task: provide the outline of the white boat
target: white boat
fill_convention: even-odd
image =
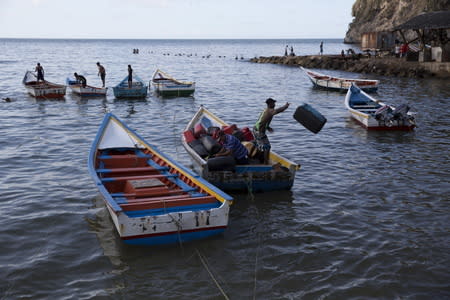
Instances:
[[[39,99],[61,98],[65,96],[66,90],[66,86],[64,85],[56,84],[45,80],[40,82],[37,81],[37,76],[31,71],[27,71],[22,81],[23,84],[29,94]]]
[[[367,94],[356,85],[352,84],[347,93],[345,99],[345,105],[350,113],[352,118],[365,128],[369,130],[402,130],[406,131],[413,130],[416,126],[415,119],[413,113],[409,111],[409,106],[405,104],[400,105],[397,107],[392,106],[375,99]]]
[[[299,67],[303,70],[315,87],[317,87],[331,90],[346,91],[350,88],[351,84],[354,83],[358,85],[362,89],[368,92],[372,92],[377,90],[379,85],[379,80],[361,79],[355,79],[335,77],[312,71],[303,67]]]
[[[256,150],[253,142],[255,138],[247,126],[239,130],[235,124],[228,124],[224,121],[202,106],[201,106],[186,127],[182,135],[182,144],[194,162],[194,167],[199,174],[209,182],[225,191],[233,191],[262,192],[278,190],[289,190],[292,186],[294,182],[296,172],[301,166],[271,151],[269,157],[269,164],[264,164],[258,159],[251,159],[250,163],[246,165],[235,165],[226,160],[226,157],[220,157],[224,159],[213,163],[216,158],[210,158],[209,153],[205,153],[208,149],[202,146],[203,139],[208,137],[206,133],[203,137],[196,137],[196,130],[208,132],[210,128],[221,128],[227,133],[231,133],[235,129],[242,132],[246,140],[241,142],[246,146],[249,151],[249,156],[252,157]],[[204,142],[208,142],[207,138]],[[234,158],[230,159],[234,162]]]
[[[102,88],[98,87],[94,87],[89,85],[87,85],[84,87],[75,80],[68,78],[66,80],[67,85],[68,85],[72,92],[80,96],[93,97],[99,97],[106,96],[107,91],[107,87]]]
[[[229,207],[233,198],[223,192],[202,178],[161,152],[154,146],[148,143],[141,137],[112,114],[107,113],[92,144],[88,159],[88,167],[90,174],[102,196],[120,237],[127,244],[151,245],[176,243],[190,241],[223,233],[228,225]]]
[[[150,83],[154,88],[157,93],[163,96],[187,96],[192,94],[195,90],[195,82],[178,80],[158,69],[153,74],[153,75]]]

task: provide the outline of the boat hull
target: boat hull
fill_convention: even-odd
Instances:
[[[178,80],[158,69],[155,71],[149,84],[149,86],[153,86],[154,89],[157,94],[163,96],[189,96],[195,92],[195,82],[189,81],[182,81]]]
[[[147,87],[137,88],[128,88],[114,87],[113,90],[114,96],[117,98],[145,98],[147,95]]]
[[[106,96],[107,92],[107,88],[100,88],[89,86],[83,87],[80,85],[69,85],[69,87],[73,93],[74,93],[82,97],[102,97]]]
[[[197,154],[187,141],[185,136],[182,134],[182,144],[188,153],[193,158],[195,171],[200,174],[205,179],[222,190],[226,191],[241,192],[264,192],[278,190],[289,190],[293,185],[296,173],[300,166],[295,163],[290,161],[271,151],[269,156],[270,164],[267,165],[261,164],[237,165],[233,171],[226,170],[220,171],[209,171],[207,162]],[[206,109],[201,107],[186,127],[185,131],[191,130],[200,122],[205,122],[212,126],[222,127],[229,125]]]
[[[65,86],[49,83],[40,83],[36,84],[29,84],[25,85],[25,87],[28,93],[32,96],[39,99],[51,99],[62,98],[65,96],[66,92],[66,88]]]
[[[124,243],[135,245],[156,245],[186,242],[209,237],[223,233],[228,224],[229,208],[232,198],[198,176],[188,169],[174,161],[143,140],[142,138],[111,114],[107,114],[92,145],[88,160],[89,171],[104,200],[118,234]]]

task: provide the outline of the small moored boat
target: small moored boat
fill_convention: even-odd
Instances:
[[[72,91],[74,93],[80,96],[93,97],[99,97],[106,96],[107,91],[107,87],[103,88],[90,86],[91,85],[87,85],[84,87],[75,80],[74,79],[66,78],[66,83]]]
[[[369,130],[413,130],[416,126],[415,119],[408,105],[402,104],[395,108],[380,101],[375,99],[361,90],[358,86],[353,84],[348,91],[345,98],[345,105],[350,113],[352,118],[356,120],[362,126]]]
[[[128,85],[128,76],[125,77],[119,84],[114,87],[113,88],[113,92],[115,97],[118,98],[145,98],[147,95],[147,87],[142,79],[140,79],[137,75],[133,75],[133,79],[131,88]]]
[[[38,82],[36,74],[31,71],[27,71],[22,81],[23,84],[29,94],[36,98],[42,99],[53,98],[61,98],[65,96],[66,90],[66,86],[64,85],[57,84],[47,81]]]
[[[189,81],[184,81],[178,80],[158,69],[155,71],[151,80],[151,84],[154,88],[157,93],[163,96],[187,96],[195,92],[195,82]]]
[[[303,70],[315,87],[323,88],[331,90],[343,91],[347,91],[350,87],[352,83],[356,84],[362,89],[368,92],[377,91],[379,84],[379,80],[359,79],[354,79],[335,77],[312,71],[303,67],[299,67]]]
[[[278,190],[288,190],[292,187],[295,177],[296,172],[301,166],[271,151],[269,158],[269,164],[262,164],[255,147],[253,135],[250,129],[247,126],[239,130],[235,124],[229,125],[211,112],[202,106],[187,125],[182,135],[182,144],[188,153],[193,159],[196,171],[204,178],[211,183],[223,190],[228,191],[241,191],[260,192]],[[211,139],[210,132],[217,128],[221,128],[226,133],[241,137],[242,142],[248,150],[250,158],[250,164],[246,165],[235,165],[233,157],[223,157],[209,158],[217,149]]]
[[[119,235],[124,242],[130,244],[143,244],[150,245],[178,243],[208,237],[222,233],[228,225],[229,209],[232,198],[200,177],[167,156],[146,141],[112,114],[106,114],[93,143],[88,158],[88,168],[91,175],[104,200]]]

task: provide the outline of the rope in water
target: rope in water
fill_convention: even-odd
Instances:
[[[229,300],[229,298],[225,293],[223,289],[221,287],[217,281],[214,276],[209,269],[205,260],[201,253],[200,253],[197,248],[196,251],[202,263],[212,279],[224,297],[225,299]]]

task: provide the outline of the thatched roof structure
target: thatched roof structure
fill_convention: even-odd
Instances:
[[[423,13],[394,28],[394,30],[405,30],[434,29],[450,29],[450,11],[437,11],[435,12]]]

